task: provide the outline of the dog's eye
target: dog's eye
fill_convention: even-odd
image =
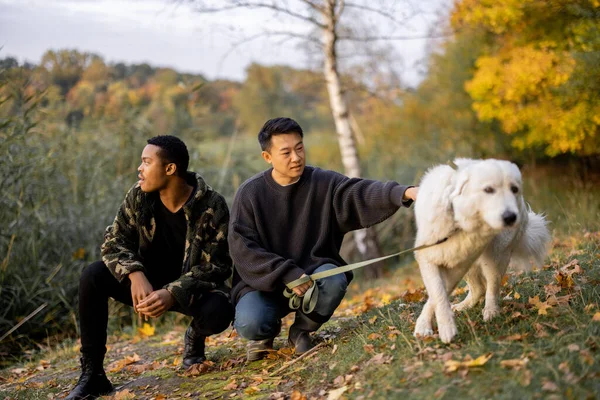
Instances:
[[[513,185],[512,187],[511,185],[511,189],[512,193],[516,194],[517,193],[519,192],[519,188],[518,187]]]
[[[484,190],[485,193],[491,194],[495,193],[495,189],[491,187],[487,186],[489,187],[485,187]]]

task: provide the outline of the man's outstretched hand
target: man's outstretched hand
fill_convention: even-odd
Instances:
[[[155,318],[158,317],[171,308],[175,304],[175,299],[169,291],[165,289],[158,289],[160,290],[154,291],[143,300],[137,305],[137,311],[144,315]]]
[[[314,283],[311,279],[309,281],[295,287],[291,290],[299,297],[303,297],[306,292]],[[306,274],[304,274],[300,277],[302,277],[306,276]]]
[[[403,201],[410,200],[416,201],[419,188],[418,187],[411,187],[407,189],[406,190],[403,197]]]

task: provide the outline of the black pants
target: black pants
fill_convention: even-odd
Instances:
[[[121,283],[113,276],[103,262],[99,261],[91,264],[85,268],[80,279],[79,298],[80,325],[81,331],[81,352],[92,357],[103,357],[106,352],[108,313],[108,301],[109,297],[128,305],[132,306],[130,282],[127,278]],[[202,292],[201,299],[194,302],[192,308],[186,312],[181,310],[176,303],[170,311],[176,311],[193,317],[192,325],[198,334],[206,336],[222,332],[229,326],[233,317],[233,308],[228,298],[220,292]],[[149,279],[155,291],[163,287],[164,283],[158,284]]]

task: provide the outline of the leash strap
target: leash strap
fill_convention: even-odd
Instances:
[[[296,310],[301,308],[303,313],[308,314],[314,310],[318,300],[318,288],[315,280],[317,280],[343,273],[358,269],[372,264],[381,261],[407,253],[416,251],[435,246],[448,240],[448,236],[434,243],[419,246],[405,250],[389,255],[380,257],[373,259],[351,264],[320,272],[314,274],[309,276],[304,276],[287,284],[284,290],[284,296],[289,299],[289,307]],[[313,284],[301,298],[291,289],[312,280]]]

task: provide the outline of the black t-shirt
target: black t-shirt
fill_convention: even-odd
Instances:
[[[185,241],[187,229],[187,224],[183,207],[174,213],[167,209],[158,197],[154,207],[154,215],[156,223],[156,230],[144,264],[147,272],[148,279],[155,288],[164,286],[166,284],[174,281],[181,276],[185,247]]]

